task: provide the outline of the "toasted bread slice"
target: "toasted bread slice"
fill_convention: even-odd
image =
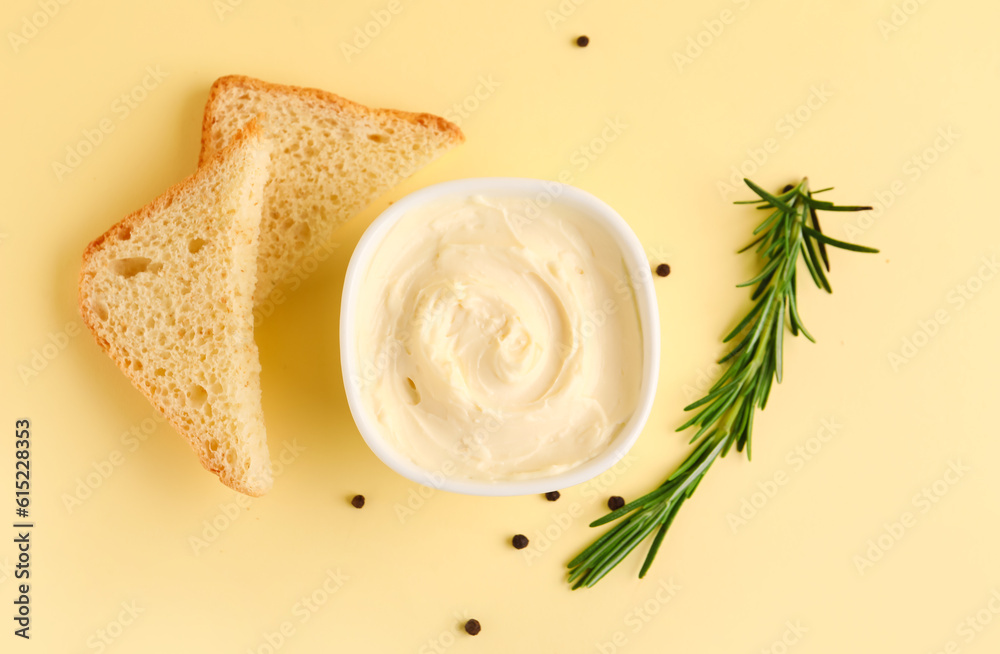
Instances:
[[[261,113],[264,134],[274,142],[272,173],[265,189],[255,300],[262,302],[279,282],[293,271],[302,259],[328,244],[335,229],[393,186],[465,139],[459,127],[437,116],[366,107],[325,91],[272,84],[244,76],[227,76],[216,80],[211,89],[204,114],[200,163],[208,161],[216,152],[227,145],[250,118]]]
[[[145,207],[129,215],[90,244],[85,251],[79,285],[79,311],[99,343],[135,385],[191,445],[203,465],[229,487],[252,496],[260,496],[272,487],[272,476],[261,404],[260,366],[253,334],[253,294],[256,282],[259,230],[263,191],[268,174],[271,145],[254,121],[226,148],[204,163],[195,174],[173,187]]]

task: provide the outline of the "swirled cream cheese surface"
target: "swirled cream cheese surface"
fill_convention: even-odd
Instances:
[[[526,198],[475,196],[442,198],[406,213],[393,225],[375,251],[360,283],[356,330],[361,399],[387,441],[416,464],[430,472],[448,470],[452,477],[496,481],[548,476],[573,468],[604,452],[637,408],[642,366],[642,338],[634,292],[618,244],[602,225],[578,210],[555,202],[544,208]]]

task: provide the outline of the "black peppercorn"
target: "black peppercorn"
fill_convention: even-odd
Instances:
[[[354,496],[351,500],[351,504],[356,508],[361,509],[365,504],[365,497],[359,494]]]
[[[559,499],[561,495],[559,491],[552,491],[545,493],[545,496],[548,501],[555,501]]]
[[[583,35],[576,38],[576,44],[580,47],[587,47],[590,41],[588,36]]]
[[[661,263],[656,267],[655,271],[657,275],[661,277],[665,277],[669,275],[671,271],[669,264]]]
[[[528,546],[529,541],[527,537],[522,534],[516,534],[512,539],[512,544],[514,548],[519,549],[523,549]]]
[[[625,500],[620,496],[613,496],[608,499],[607,505],[610,510],[614,511],[619,509],[625,505]]]
[[[481,625],[479,621],[475,619],[469,619],[464,626],[466,632],[470,635],[474,636],[480,633],[481,629]]]

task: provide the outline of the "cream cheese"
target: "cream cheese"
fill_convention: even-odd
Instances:
[[[388,442],[419,466],[434,473],[447,470],[452,477],[496,481],[547,476],[569,470],[604,452],[637,408],[642,368],[642,337],[633,288],[617,243],[603,226],[576,209],[554,202],[543,208],[525,197],[446,197],[407,212],[389,230],[377,248],[361,280],[356,327],[356,353],[362,402]]]

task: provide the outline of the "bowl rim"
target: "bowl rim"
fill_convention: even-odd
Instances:
[[[658,380],[660,353],[659,317],[651,267],[638,238],[624,219],[606,203],[582,189],[560,182],[531,178],[507,177],[473,177],[437,183],[412,192],[387,207],[366,229],[354,249],[345,274],[340,313],[340,356],[343,379],[350,411],[361,436],[375,455],[391,469],[406,478],[431,488],[464,494],[486,496],[509,496],[538,494],[568,488],[595,478],[619,463],[636,442],[651,412]],[[577,207],[601,224],[615,239],[621,251],[637,307],[643,347],[642,357],[643,365],[639,394],[635,411],[605,451],[578,466],[554,475],[524,479],[493,481],[449,477],[446,470],[431,471],[417,465],[388,442],[370,416],[361,395],[360,382],[360,363],[355,355],[357,295],[373,255],[389,230],[410,210],[446,196],[481,194],[530,197],[542,208],[557,202]]]

